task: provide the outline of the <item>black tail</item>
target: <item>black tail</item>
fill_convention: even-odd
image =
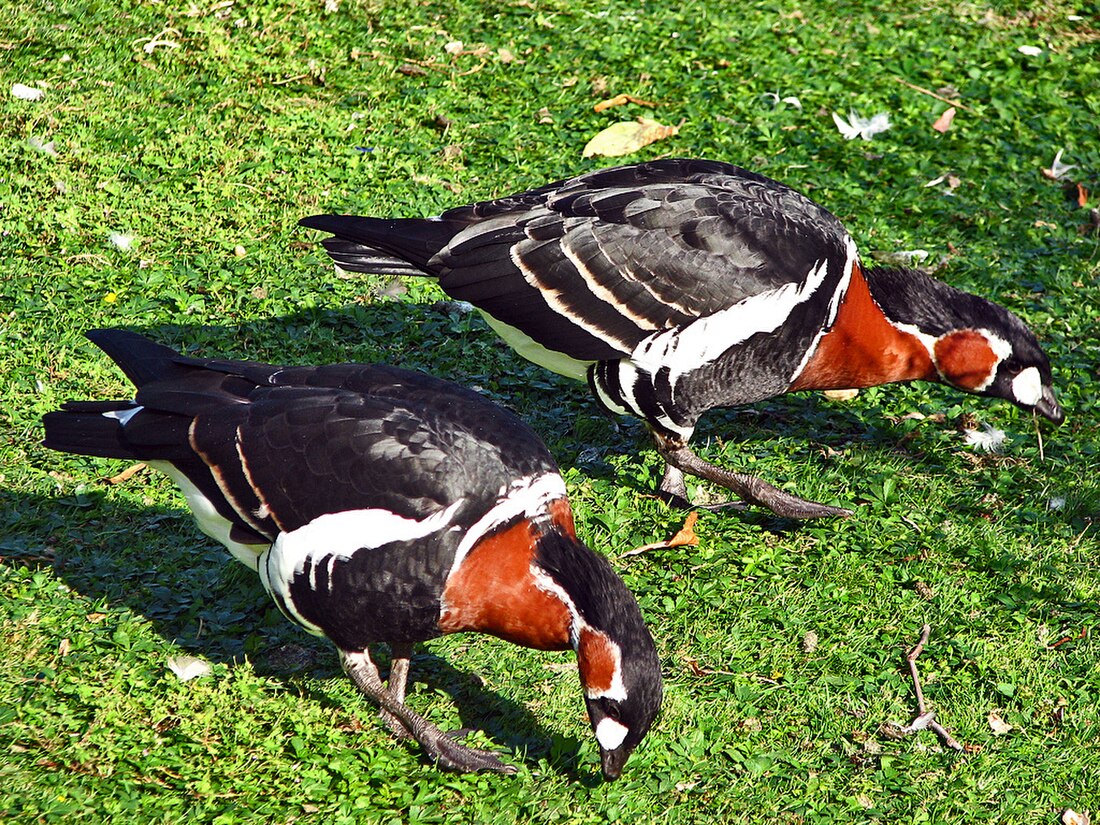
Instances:
[[[60,411],[48,413],[42,418],[46,433],[43,445],[51,449],[83,455],[143,460],[166,457],[180,450],[177,445],[187,445],[186,420],[175,420],[168,416],[159,416],[155,426],[137,428],[138,433],[145,429],[150,435],[142,440],[133,438],[133,428],[124,438],[122,425],[131,417],[142,412],[142,407],[133,400],[83,401],[65,403]],[[137,388],[158,380],[174,378],[194,369],[181,364],[182,357],[175,351],[132,332],[113,329],[100,329],[87,332],[87,337],[113,359]]]
[[[326,250],[338,266],[349,271],[376,274],[434,276],[433,268],[429,262],[464,226],[453,221],[422,219],[386,219],[340,215],[315,215],[300,220],[299,225],[328,232],[335,236],[322,242]]]
[[[131,402],[122,401],[110,402],[71,402],[64,405],[62,410],[48,413],[42,417],[46,433],[43,445],[51,449],[75,454],[115,458],[140,459],[122,439],[122,421],[112,413],[124,414],[137,407]]]
[[[86,332],[86,336],[109,356],[138,388],[153,380],[168,379],[185,372],[186,368],[176,364],[181,357],[179,353],[169,347],[158,344],[134,332],[116,329],[97,329]]]

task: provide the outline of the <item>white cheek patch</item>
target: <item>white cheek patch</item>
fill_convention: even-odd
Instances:
[[[1021,405],[1032,406],[1038,404],[1042,397],[1042,382],[1037,368],[1030,367],[1020,372],[1012,381],[1012,391],[1015,398]]]
[[[628,732],[628,728],[610,717],[606,717],[597,724],[595,732],[598,743],[603,750],[612,751],[618,748],[624,741]]]

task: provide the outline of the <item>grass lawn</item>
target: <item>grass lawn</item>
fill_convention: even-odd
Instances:
[[[1100,39],[1094,2],[799,3],[794,0],[676,4],[547,0],[329,0],[190,2],[46,0],[0,7],[0,741],[0,822],[942,822],[1055,823],[1066,807],[1100,814],[1100,527],[1100,247],[1088,213],[1100,200]],[[47,453],[38,418],[67,399],[125,396],[129,386],[82,331],[124,325],[196,354],[283,362],[388,361],[478,386],[534,424],[561,462],[585,540],[610,557],[640,600],[662,655],[667,693],[662,716],[617,783],[602,784],[572,656],[529,652],[488,638],[463,636],[431,642],[414,658],[410,704],[442,727],[475,727],[474,744],[507,749],[517,777],[445,775],[389,736],[338,666],[334,650],[284,621],[251,574],[198,532],[167,479],[144,472],[111,484],[123,464]],[[856,508],[853,518],[801,525],[754,513],[700,516],[698,546],[624,556],[632,547],[674,534],[685,517],[650,497],[660,464],[641,425],[602,416],[584,389],[521,361],[428,283],[337,277],[314,236],[294,224],[316,210],[419,216],[617,162],[580,156],[586,141],[607,125],[643,115],[682,129],[626,160],[678,155],[731,160],[797,187],[839,215],[868,257],[923,248],[940,278],[1003,303],[1029,321],[1051,356],[1067,423],[1037,425],[1013,407],[925,385],[872,389],[845,403],[807,394],[707,416],[695,444],[711,460],[748,469],[814,499]],[[946,751],[930,731],[894,741],[883,725],[910,722],[916,705],[903,658],[927,621],[933,635],[919,662],[928,704],[967,751]],[[869,141],[844,139],[830,114],[888,112],[893,126]],[[979,453],[961,432],[984,424],[1007,432],[1002,454]],[[183,653],[211,662],[213,675],[182,683],[167,665]],[[1042,176],[1060,148],[1073,168],[1060,182]],[[592,109],[623,92],[660,105]],[[931,128],[949,103],[960,104],[946,133]],[[46,91],[36,102],[11,94],[16,83]]]

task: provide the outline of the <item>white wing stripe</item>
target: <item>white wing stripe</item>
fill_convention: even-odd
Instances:
[[[594,337],[624,352],[629,350],[629,343],[619,339],[572,311],[561,298],[561,291],[549,288],[541,281],[537,273],[525,263],[518,244],[510,248],[510,256],[513,263],[521,273],[528,284],[539,291],[541,296],[554,311]]]
[[[828,269],[828,260],[822,260],[808,274],[801,286],[792,283],[749,297],[726,309],[699,319],[684,327],[650,335],[636,347],[630,358],[644,370],[654,375],[663,367],[669,368],[673,387],[681,376],[717,359],[729,349],[756,334],[773,332],[781,326],[797,306],[811,298],[825,280]]]
[[[290,590],[293,581],[315,557],[330,557],[329,564],[338,559],[348,559],[356,552],[382,546],[394,542],[414,541],[444,529],[464,500],[460,498],[447,508],[422,520],[408,519],[385,509],[359,509],[321,515],[303,526],[280,534],[259,561],[259,574],[264,587],[303,626],[315,633],[321,631],[297,612]],[[310,586],[316,590],[316,564],[311,571]]]
[[[521,478],[513,481],[509,487],[500,489],[498,503],[469,529],[459,545],[448,577],[458,569],[470,551],[481,539],[495,528],[519,516],[534,517],[545,512],[549,502],[567,496],[564,480],[556,473],[546,473],[539,476]]]

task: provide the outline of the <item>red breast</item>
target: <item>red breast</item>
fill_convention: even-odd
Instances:
[[[858,388],[900,381],[938,379],[938,373],[927,348],[917,336],[892,324],[874,300],[859,265],[854,264],[849,286],[832,327],[818,342],[813,354],[790,387],[788,391]]]
[[[490,634],[520,645],[542,650],[563,650],[572,648],[570,636],[571,614],[563,595],[536,577],[534,564],[538,534],[536,524],[529,519],[522,519],[513,525],[486,537],[474,547],[448,579],[443,592],[439,628],[444,633],[472,631]],[[572,515],[567,501],[563,499],[550,506],[555,527],[573,535]]]

